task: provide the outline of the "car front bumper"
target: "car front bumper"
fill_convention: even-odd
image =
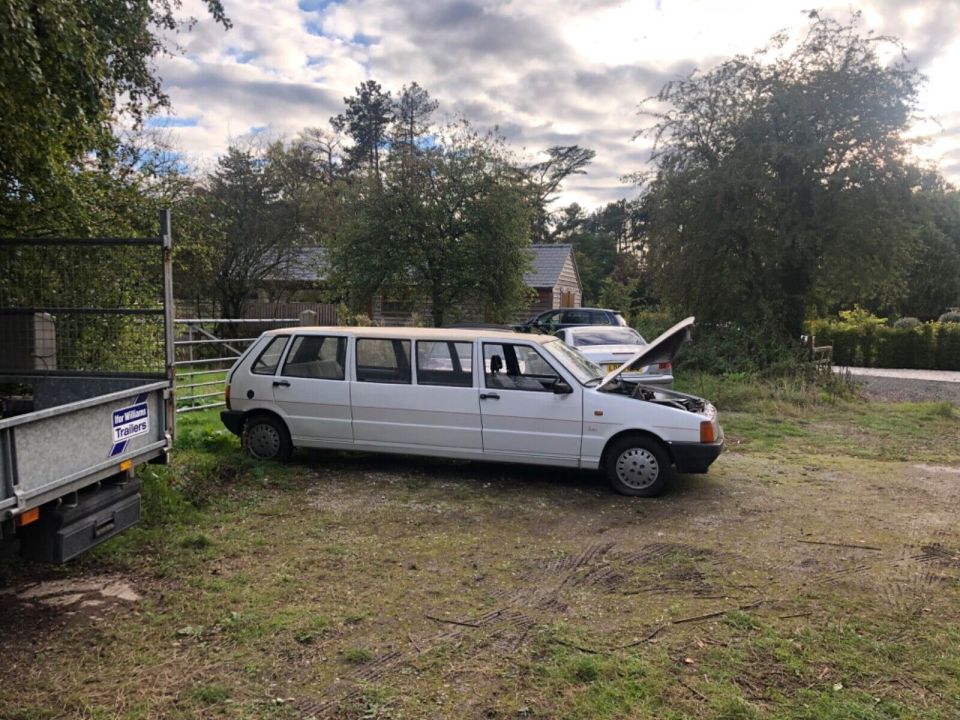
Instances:
[[[675,442],[669,444],[671,454],[678,472],[688,474],[705,474],[710,466],[722,452],[725,438],[721,437],[718,441],[711,443],[683,443]]]

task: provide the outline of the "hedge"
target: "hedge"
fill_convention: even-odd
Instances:
[[[960,372],[960,324],[930,322],[912,328],[877,326],[854,326],[827,321],[811,321],[807,327],[816,337],[816,345],[833,345],[833,364],[838,365],[883,368],[954,370]]]

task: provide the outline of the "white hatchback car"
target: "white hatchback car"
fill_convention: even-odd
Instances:
[[[621,366],[627,357],[631,357],[643,351],[647,344],[643,337],[633,328],[612,326],[574,326],[559,330],[554,334],[567,344],[577,349],[586,357],[609,371],[615,370]],[[630,369],[623,372],[622,377],[627,380],[669,388],[673,388],[672,362],[666,361]]]
[[[688,336],[694,318],[688,317],[609,373],[555,337],[486,330],[355,327],[301,327],[265,332],[231,368],[226,387],[227,410],[220,414],[225,427],[240,436],[247,451],[258,459],[286,459],[294,447],[330,448],[598,469],[602,467],[614,489],[626,495],[655,496],[666,486],[672,466],[685,473],[704,473],[723,449],[723,435],[713,405],[699,398],[638,383],[621,375],[630,366],[669,362]]]

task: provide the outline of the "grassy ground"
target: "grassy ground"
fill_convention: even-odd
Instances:
[[[144,468],[146,523],[67,567],[16,566],[4,599],[5,661],[0,666],[1,718],[662,718],[949,719],[960,715],[960,413],[949,405],[828,402],[813,387],[698,378],[688,383],[718,400],[730,447],[706,476],[678,477],[666,496],[652,501],[614,496],[595,474],[550,469],[302,452],[290,466],[251,463],[209,412],[181,416],[175,465]],[[22,597],[36,582],[73,581],[78,599],[51,606]],[[140,600],[95,598],[102,604],[85,606],[83,582],[128,583]]]

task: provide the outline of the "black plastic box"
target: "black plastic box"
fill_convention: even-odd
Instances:
[[[76,504],[63,503],[41,507],[39,520],[21,529],[21,555],[27,559],[45,562],[61,563],[71,559],[138,523],[140,519],[140,480],[135,478],[120,482],[109,480],[78,491]]]

